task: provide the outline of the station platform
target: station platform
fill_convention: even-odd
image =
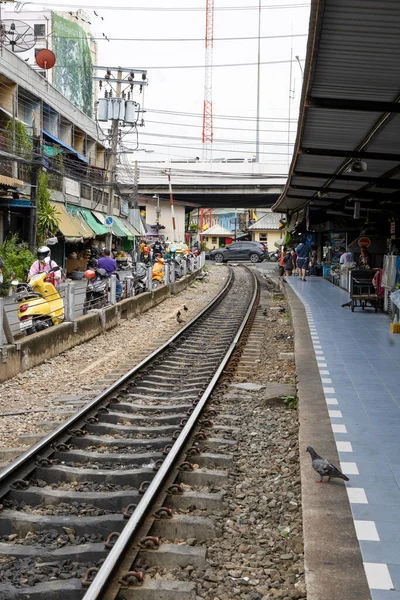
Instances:
[[[375,313],[373,308],[351,312],[349,308],[340,308],[349,298],[349,294],[321,278],[309,278],[304,282],[295,277],[286,277],[287,283],[303,303],[313,345],[309,350],[312,360],[316,359],[342,470],[350,479],[346,487],[372,600],[400,600],[400,343],[400,335],[390,334],[388,315]],[[329,537],[330,532],[321,532]]]

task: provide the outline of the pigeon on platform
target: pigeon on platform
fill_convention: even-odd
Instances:
[[[186,322],[182,319],[181,318],[179,314],[177,312],[177,320],[178,324],[181,324]]]
[[[188,310],[189,310],[187,306],[185,305],[184,304],[183,309],[186,313]]]
[[[267,316],[268,312],[266,308],[264,309],[262,314],[265,316]]]
[[[339,471],[339,469],[330,463],[325,459],[318,455],[312,447],[308,446],[306,451],[309,452],[312,459],[312,466],[316,472],[320,475],[321,479],[317,481],[320,483],[323,482],[324,476],[328,477],[328,484],[331,478],[339,478],[344,480],[349,481],[348,477]]]
[[[351,306],[351,301],[348,302],[341,305],[342,308],[349,307]]]
[[[181,317],[181,311],[178,311],[176,315],[177,318]]]

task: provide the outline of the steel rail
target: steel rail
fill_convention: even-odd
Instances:
[[[254,292],[245,316],[231,344],[218,368],[199,401],[189,419],[141,500],[135,510],[90,586],[82,600],[100,600],[105,589],[118,563],[147,514],[149,508],[156,497],[174,465],[176,459],[186,443],[208,399],[216,385],[240,338],[252,311],[258,294],[258,281],[253,272],[249,270],[253,278]]]
[[[50,432],[40,440],[3,469],[0,473],[0,486],[4,487],[10,475],[27,464],[29,460],[34,459],[36,455],[44,450],[61,435],[66,434],[72,425],[84,417],[102,401],[106,399],[123,384],[144,367],[167,348],[195,323],[207,312],[213,308],[227,293],[233,282],[233,272],[231,267],[229,270],[229,278],[222,290],[218,294],[197,316],[193,317],[190,321],[163,344],[146,357],[139,363],[98,395],[88,403],[72,415],[58,427]]]

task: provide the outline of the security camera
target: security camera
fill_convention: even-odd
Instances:
[[[360,160],[356,160],[352,162],[351,167],[351,171],[359,173],[367,171],[367,163],[364,161]]]

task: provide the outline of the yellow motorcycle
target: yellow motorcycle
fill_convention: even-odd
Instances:
[[[45,272],[33,275],[28,283],[20,283],[16,280],[11,283],[17,287],[16,301],[19,303],[18,315],[20,330],[25,331],[27,335],[44,330],[51,326],[59,324],[64,321],[64,304],[63,300],[54,284],[54,272],[60,269],[57,267],[49,272]]]
[[[152,274],[152,289],[157,289],[159,286],[164,284],[164,274],[165,276],[164,259],[162,258],[158,258],[153,267]]]

